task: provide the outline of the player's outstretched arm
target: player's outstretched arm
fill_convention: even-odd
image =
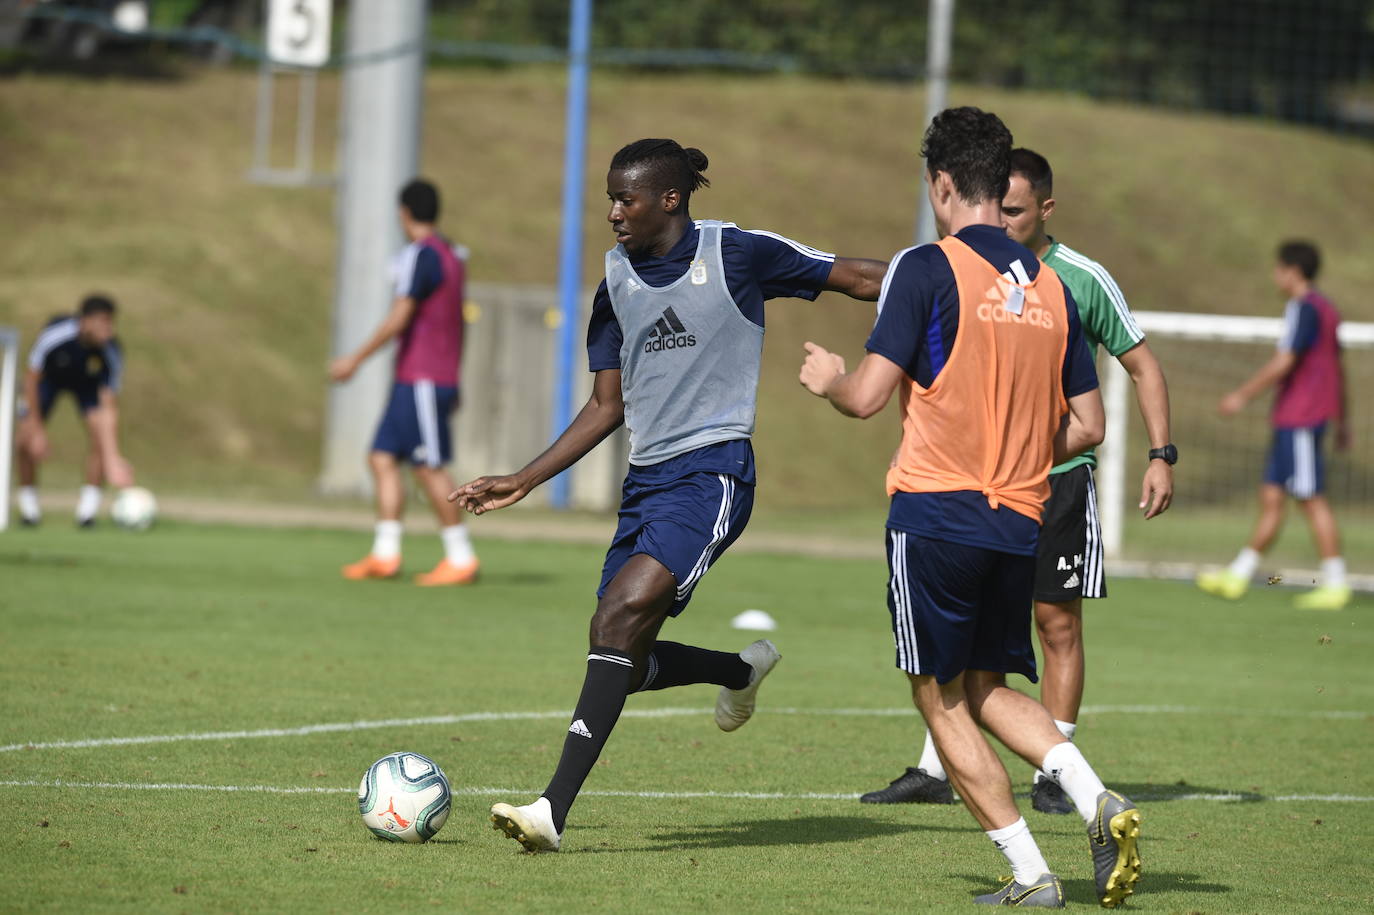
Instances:
[[[23,393],[26,412],[19,425],[18,436],[19,446],[36,461],[43,461],[49,454],[49,445],[41,413],[39,396],[41,373],[37,370],[31,368],[26,371],[23,380]]]
[[[133,468],[118,449],[118,400],[114,390],[103,386],[99,392],[99,406],[85,415],[93,445],[100,457],[102,470],[106,481],[112,485],[121,488],[134,485]]]
[[[1224,416],[1230,416],[1240,411],[1248,402],[1291,372],[1296,363],[1297,357],[1295,353],[1285,350],[1276,352],[1272,358],[1243,384],[1223,397],[1218,406],[1218,412]]]
[[[604,369],[596,372],[592,394],[574,420],[552,445],[517,473],[503,476],[484,476],[463,485],[448,496],[449,501],[458,502],[463,509],[477,515],[508,506],[522,499],[542,483],[571,466],[622,424],[624,419],[620,369]]]
[[[1170,408],[1167,384],[1162,368],[1146,341],[1142,341],[1117,357],[1132,379],[1140,412],[1143,418],[1151,448],[1161,448],[1170,443]],[[1142,482],[1141,499],[1138,507],[1144,510],[1144,518],[1149,519],[1163,513],[1171,504],[1173,492],[1173,467],[1163,460],[1149,460]]]
[[[1099,388],[1094,388],[1087,392],[1068,398],[1068,412],[1054,440],[1054,464],[1060,464],[1100,444],[1105,437],[1105,414]]]
[[[856,299],[867,301],[877,301],[880,295],[882,285],[888,266],[887,262],[869,259],[836,257],[828,278],[823,286],[824,290],[841,292]]]
[[[329,375],[334,382],[347,381],[357,370],[364,361],[389,341],[403,332],[415,313],[416,303],[413,298],[405,296],[395,298],[389,312],[370,338],[356,352],[334,358],[329,365]]]
[[[865,419],[879,412],[888,401],[904,373],[903,369],[885,357],[875,353],[868,353],[853,374],[846,374],[843,358],[811,342],[805,342],[804,347],[807,354],[801,369],[799,380],[811,393],[829,400],[836,410],[848,416]]]

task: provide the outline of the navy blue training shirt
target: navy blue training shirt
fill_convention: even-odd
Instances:
[[[865,348],[901,366],[910,379],[928,388],[945,365],[957,335],[960,306],[954,274],[943,251],[936,245],[923,245],[902,251],[892,260],[878,305],[879,315]],[[1024,555],[1034,555],[1040,524],[1006,507],[990,508],[981,492],[968,491],[945,493],[894,493],[887,526],[920,536]],[[1092,391],[1098,387],[1095,365],[1084,338],[1076,304],[1065,286],[1068,340],[1061,372],[1066,399]],[[1002,273],[1017,259],[1033,281],[1042,265],[1033,252],[1007,237],[1002,228],[975,224],[955,234]]]
[[[835,256],[764,230],[744,230],[732,223],[725,223],[721,232],[721,252],[727,286],[742,315],[762,328],[764,324],[764,302],[770,298],[791,297],[814,300],[829,277]],[[654,465],[631,467],[631,473],[639,483],[667,482],[693,472],[728,473],[751,485],[755,482],[753,452],[749,441],[742,439],[708,446]],[[586,340],[589,371],[621,368],[620,353],[623,337],[603,279],[595,294]],[[700,224],[695,221],[665,256],[640,255],[630,257],[638,278],[655,287],[669,286],[687,272],[697,251]]]

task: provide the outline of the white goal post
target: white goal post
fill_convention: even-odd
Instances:
[[[1185,479],[1197,465],[1201,447],[1213,451],[1206,460],[1217,464],[1215,453],[1239,425],[1214,417],[1217,392],[1235,388],[1260,366],[1265,351],[1275,346],[1284,326],[1281,318],[1166,312],[1135,311],[1134,317],[1159,357],[1170,387],[1175,439],[1181,452],[1175,483]],[[1107,435],[1099,450],[1098,488],[1104,548],[1108,558],[1119,559],[1130,548],[1122,541],[1127,515],[1136,510],[1139,480],[1128,477],[1127,465],[1144,467],[1145,451],[1130,377],[1117,360],[1106,356],[1100,363]],[[1339,330],[1356,433],[1368,435],[1362,417],[1369,415],[1368,355],[1364,352],[1374,347],[1374,323],[1343,322]],[[1252,492],[1259,473],[1253,445],[1260,423],[1258,406],[1251,411],[1248,430],[1250,442],[1244,467],[1235,464],[1214,472],[1226,478],[1243,477],[1236,485]],[[1362,506],[1370,497],[1363,484],[1364,475],[1356,493]],[[1356,445],[1354,458],[1367,461],[1366,448]],[[1214,438],[1197,436],[1198,429],[1219,430]],[[1193,442],[1182,435],[1184,425],[1193,429]]]
[[[17,368],[20,356],[18,330],[0,327],[0,531],[7,530],[9,519],[11,483],[11,466],[14,449],[14,426],[16,406],[16,388]]]

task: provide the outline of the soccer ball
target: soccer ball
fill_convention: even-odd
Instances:
[[[425,756],[409,752],[396,752],[383,757],[371,765],[363,776],[358,793],[359,809],[364,823],[375,836],[388,841],[422,843],[433,837],[448,818],[451,802],[451,789],[447,778],[437,764]]]
[[[115,524],[121,528],[138,531],[147,530],[155,520],[157,507],[155,498],[148,490],[140,487],[129,487],[120,491],[111,506],[111,516]]]

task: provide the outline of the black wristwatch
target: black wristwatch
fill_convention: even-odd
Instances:
[[[1171,443],[1159,448],[1151,448],[1148,454],[1150,460],[1161,459],[1171,466],[1177,462],[1178,456],[1177,448]]]

